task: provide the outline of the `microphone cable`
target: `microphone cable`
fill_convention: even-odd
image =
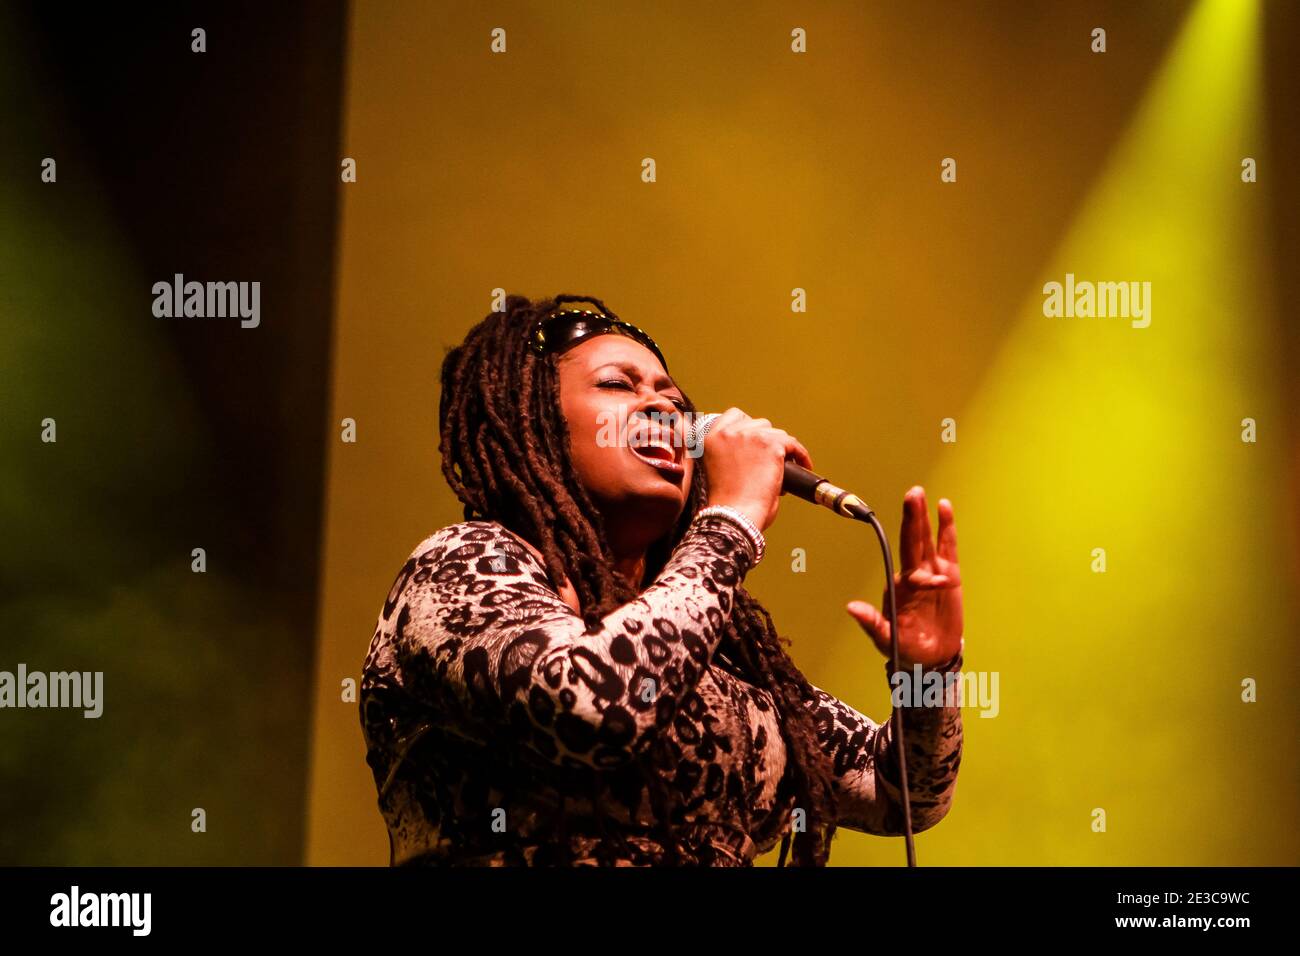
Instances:
[[[884,530],[872,509],[859,500],[845,504],[842,508],[856,520],[870,523],[876,532],[882,550],[887,584],[887,606],[886,613],[890,624],[891,658],[890,687],[892,692],[892,677],[901,671],[900,663],[894,573],[890,547]],[[894,705],[891,714],[893,734],[898,750],[898,764],[903,813],[905,848],[908,868],[917,866],[913,835],[903,722],[903,709]]]

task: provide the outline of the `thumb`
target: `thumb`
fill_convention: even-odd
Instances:
[[[872,605],[863,601],[851,601],[846,606],[846,610],[859,624],[872,640],[878,650],[887,657],[891,655],[890,628],[889,621]]]

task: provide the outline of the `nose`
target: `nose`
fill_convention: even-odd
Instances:
[[[648,400],[639,408],[633,412],[633,418],[641,417],[657,421],[661,424],[676,430],[681,414],[679,408],[669,399],[656,392],[651,394]]]

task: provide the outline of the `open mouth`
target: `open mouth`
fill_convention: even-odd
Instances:
[[[680,475],[684,474],[684,465],[679,461],[680,457],[668,438],[661,435],[643,434],[629,437],[628,446],[633,454],[647,464],[667,474]]]

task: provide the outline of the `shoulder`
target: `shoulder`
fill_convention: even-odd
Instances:
[[[412,552],[413,556],[418,555],[441,545],[463,541],[488,541],[505,536],[513,536],[498,522],[479,519],[457,522],[438,529],[425,536]]]
[[[446,526],[428,535],[413,548],[396,576],[385,602],[383,617],[388,618],[404,594],[433,586],[441,590],[454,590],[458,587],[472,587],[474,581],[487,577],[505,581],[514,580],[547,582],[543,561],[535,556],[522,540],[496,521],[470,520]]]
[[[526,580],[552,591],[575,613],[581,614],[581,604],[576,589],[568,578],[562,574],[558,579],[552,577],[542,553],[530,542],[495,521],[481,519],[460,522],[440,530],[427,538],[415,550],[406,564],[419,583],[420,567],[436,563],[455,562],[466,575]]]
[[[464,560],[485,555],[497,554],[520,558],[534,557],[541,564],[541,557],[534,547],[496,521],[479,519],[458,522],[441,528],[422,539],[409,554],[407,564],[427,565],[445,560]]]

